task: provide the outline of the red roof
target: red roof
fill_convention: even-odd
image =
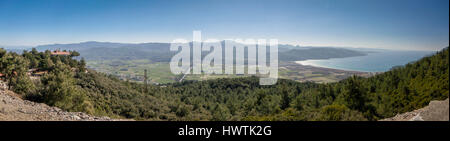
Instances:
[[[70,55],[70,52],[60,51],[55,51],[51,52],[51,55]]]

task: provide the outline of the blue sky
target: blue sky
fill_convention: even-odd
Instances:
[[[72,43],[88,41],[100,41],[133,43],[154,42],[169,42],[177,38],[183,38],[192,40],[192,30],[202,30],[203,39],[214,38],[218,39],[243,38],[263,39],[276,38],[280,43],[306,46],[329,46],[424,50],[437,50],[449,45],[449,0],[443,0],[238,0],[163,0],[159,1],[141,0],[21,0],[0,0],[0,45],[7,46],[29,46],[58,43]]]

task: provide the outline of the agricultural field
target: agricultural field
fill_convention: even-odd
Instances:
[[[144,70],[147,69],[148,73],[149,82],[155,84],[163,84],[177,82],[183,75],[176,75],[171,73],[169,63],[165,62],[154,62],[144,59],[138,60],[111,60],[91,61],[87,61],[88,67],[97,71],[117,76],[123,80],[138,82],[143,82],[144,78]],[[282,61],[279,65],[279,78],[289,79],[301,82],[308,82],[306,81],[321,83],[337,82],[350,76],[355,75],[366,77],[370,76],[371,74],[363,72],[340,70],[301,65],[294,62],[286,61]],[[233,78],[251,76],[247,74],[241,75],[211,74],[213,75],[198,74],[185,76],[184,80],[197,80],[199,81],[222,78]]]
[[[170,72],[170,68],[168,63],[158,62],[152,62],[149,60],[141,59],[143,60],[111,60],[91,61],[87,61],[88,67],[97,71],[117,76],[121,79],[124,80],[142,82],[144,77],[144,70],[147,69],[148,76],[150,83],[171,83],[176,81],[177,75],[175,75]]]

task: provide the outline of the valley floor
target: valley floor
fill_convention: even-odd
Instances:
[[[114,75],[123,80],[127,80],[137,82],[143,82],[144,74],[143,74],[145,69],[149,70],[148,72],[149,80],[155,84],[160,84],[178,82],[180,76],[175,75],[170,72],[170,65],[166,62],[160,62],[156,63],[148,60],[110,60],[92,61],[92,60],[87,63],[89,68],[101,72]],[[301,65],[292,61],[281,61],[279,64],[279,77],[281,78],[294,80],[300,82],[308,82],[325,83],[336,82],[354,75],[365,77],[369,77],[378,73],[361,72],[318,67],[313,66]],[[208,80],[220,78],[228,78],[245,77],[251,75],[187,75],[185,80]]]
[[[289,79],[294,80],[300,82],[305,82],[328,83],[337,82],[339,81],[347,78],[353,75],[355,75],[363,77],[369,77],[378,74],[383,73],[381,72],[374,73],[368,72],[363,72],[346,70],[342,70],[329,68],[319,67],[307,65],[303,65],[293,62],[280,62],[279,66],[280,78]]]

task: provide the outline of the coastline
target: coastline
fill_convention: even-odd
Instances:
[[[320,68],[329,69],[345,71],[357,72],[366,73],[383,73],[381,72],[377,72],[358,70],[347,69],[347,68],[331,67],[327,66],[318,64],[317,63],[313,63],[310,61],[318,61],[316,60],[305,60],[301,61],[293,61],[297,64],[304,66],[308,66]],[[329,60],[327,59],[320,59],[323,60]]]
[[[362,71],[344,70],[332,68],[320,67],[309,65],[304,65],[300,64],[295,61],[288,61],[286,62],[281,62],[279,66],[280,78],[290,79],[293,80],[301,82],[310,82],[323,83],[336,82],[347,78],[351,76],[355,75],[363,77],[369,77],[379,73],[361,72]]]
[[[341,58],[319,59],[310,59],[298,61],[293,61],[297,64],[305,66],[309,66],[325,68],[342,70],[349,71],[354,71],[370,73],[380,73],[388,71],[394,67],[399,66],[403,66],[408,63],[413,62],[425,56],[430,53],[427,51],[383,51],[385,52],[370,53],[365,56],[361,56]]]

